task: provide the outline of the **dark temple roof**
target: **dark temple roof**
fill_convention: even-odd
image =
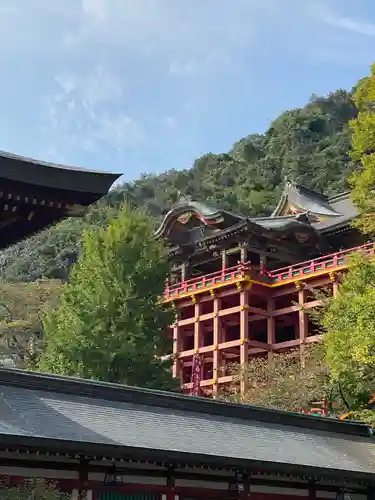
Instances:
[[[308,213],[312,221],[312,226],[318,231],[323,234],[333,231],[337,228],[347,225],[356,217],[357,213],[356,208],[351,200],[349,191],[330,197],[324,195],[299,184],[291,182],[287,182],[285,186],[281,197],[271,217],[276,219],[285,214],[288,208],[293,207],[303,213]]]
[[[38,446],[42,449],[58,449],[62,454],[68,450],[75,453],[108,453],[104,456],[131,458],[136,460],[160,458],[164,460],[177,460],[197,465],[204,464],[228,467],[255,467],[280,471],[292,468],[296,471],[311,472],[375,480],[375,440],[365,425],[294,414],[249,406],[232,404],[181,395],[72,378],[30,373],[19,370],[0,369],[0,443],[8,447],[25,447]]]
[[[173,248],[189,247],[193,248],[199,242],[206,242],[208,236],[210,240],[219,239],[222,235],[227,238],[230,233],[237,234],[239,227],[247,228],[252,234],[262,235],[270,242],[274,242],[280,247],[288,240],[290,252],[290,244],[300,248],[304,245],[303,253],[321,251],[325,245],[324,236],[350,224],[351,220],[357,215],[357,211],[351,200],[349,191],[329,198],[327,196],[295,183],[287,182],[277,206],[270,217],[246,217],[198,202],[190,200],[183,200],[175,206],[167,213],[155,234],[157,238],[161,237],[166,239]],[[190,223],[195,217],[199,222],[195,228]],[[283,243],[279,237],[282,232],[285,237]]]
[[[235,224],[246,219],[245,217],[214,207],[207,205],[207,204],[191,200],[182,200],[169,210],[155,234],[156,238],[168,236],[173,227],[181,216],[185,214],[193,214],[206,225],[215,224],[222,228]]]
[[[340,213],[336,211],[326,196],[296,183],[288,182],[285,185],[283,193],[276,208],[271,217],[275,217],[280,216],[283,209],[286,203],[292,204],[297,208],[315,215],[326,217],[337,217],[341,215]]]
[[[68,216],[80,215],[83,209],[96,201],[106,194],[120,174],[93,171],[43,162],[0,151],[0,250],[25,238],[42,229],[59,221]]]

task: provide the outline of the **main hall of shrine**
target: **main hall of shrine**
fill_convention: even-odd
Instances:
[[[73,500],[191,500],[222,499],[287,500],[298,497],[314,500],[375,500],[375,441],[369,427],[363,424],[226,403],[217,400],[80,379],[2,368],[0,372],[0,499],[4,487],[32,478],[51,480]],[[175,372],[182,374],[183,388],[187,392],[191,383],[187,378],[195,354],[203,357],[204,377],[198,382],[201,394],[215,394],[219,386],[226,383],[225,362],[239,358],[244,364],[252,354],[270,353],[284,346],[301,345],[314,340],[314,334],[298,307],[290,306],[292,298],[311,306],[310,292],[313,286],[330,285],[334,294],[340,273],[345,268],[350,250],[341,249],[364,244],[348,225],[354,211],[346,195],[328,200],[302,188],[288,185],[275,214],[267,219],[248,219],[191,202],[176,207],[166,217],[157,235],[170,242],[174,273],[165,291],[165,301],[173,300],[182,313],[173,328],[176,355]],[[106,194],[118,175],[63,167],[0,152],[0,248],[4,248],[66,217],[81,215],[86,207]],[[364,245],[363,251],[372,252],[372,245]]]
[[[185,199],[168,212],[156,233],[168,246],[173,272],[166,285],[164,299],[166,303],[172,303],[178,311],[176,322],[172,325],[170,335],[173,339],[174,375],[179,377],[184,392],[215,397],[233,378],[229,367],[238,362],[245,372],[251,356],[268,356],[292,348],[303,348],[321,338],[308,313],[308,309],[319,305],[313,290],[323,287],[335,296],[343,272],[347,268],[350,255],[358,251],[372,256],[375,244],[366,240],[351,224],[357,213],[348,193],[328,197],[299,185],[287,181],[279,202],[270,217],[245,217],[198,202]],[[240,390],[246,392],[246,377],[242,378]]]

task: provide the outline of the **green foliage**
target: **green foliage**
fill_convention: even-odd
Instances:
[[[340,384],[344,396],[351,410],[360,410],[369,400],[371,395],[375,390],[375,316],[374,312],[375,290],[375,261],[359,255],[353,258],[352,264],[341,286],[337,295],[326,308],[321,322],[325,330],[325,343],[327,350],[327,361],[331,370],[332,379]]]
[[[322,344],[316,344],[306,349],[303,356],[303,361],[301,365],[301,354],[299,349],[286,353],[274,353],[270,361],[263,357],[256,357],[250,358],[247,373],[241,373],[238,366],[234,366],[232,372],[236,383],[244,376],[247,380],[248,389],[242,397],[236,390],[225,394],[224,399],[232,401],[280,409],[293,412],[309,408],[314,401],[321,401],[324,394],[327,396],[327,400],[331,401],[335,387],[330,383],[329,370],[324,358],[324,350]]]
[[[5,481],[0,482],[0,494],[1,500],[69,500],[70,495],[59,492],[54,483],[47,482],[41,479],[30,479],[18,485],[13,485]]]
[[[168,388],[171,384],[170,362],[160,358],[169,351],[170,342],[165,334],[166,328],[172,321],[172,313],[158,301],[164,289],[165,278],[170,270],[163,245],[153,238],[153,228],[146,213],[131,210],[125,206],[120,210],[118,218],[112,220],[106,229],[92,229],[84,234],[83,251],[71,273],[69,283],[64,287],[59,306],[47,315],[44,322],[46,341],[46,350],[39,361],[39,370],[61,374],[155,388]]]
[[[57,305],[61,290],[61,282],[54,280],[22,284],[16,283],[6,283],[0,282],[0,363],[9,365],[10,361],[18,367],[33,366],[40,350],[43,346],[43,331],[41,319],[47,308]]]
[[[314,97],[304,108],[287,111],[274,121],[266,133],[250,135],[238,141],[228,153],[220,154],[209,153],[196,160],[192,168],[184,170],[174,170],[158,175],[146,175],[132,183],[127,183],[111,191],[103,203],[90,209],[86,217],[81,220],[71,219],[2,253],[1,276],[7,280],[32,281],[42,277],[65,279],[80,250],[83,230],[95,226],[104,226],[126,199],[136,207],[146,207],[156,223],[169,208],[184,195],[245,215],[269,215],[280,197],[283,180],[289,178],[330,195],[347,189],[347,177],[352,172],[354,164],[347,155],[350,145],[348,120],[355,117],[355,110],[348,92],[340,90],[324,98]]]
[[[363,409],[357,411],[351,412],[350,418],[353,420],[357,420],[368,424],[374,428],[375,429],[375,410]]]
[[[363,232],[369,234],[375,234],[375,199],[374,195],[375,183],[375,63],[370,76],[361,80],[357,86],[354,94],[353,99],[358,111],[356,120],[351,120],[352,138],[352,151],[351,155],[354,161],[357,162],[358,168],[351,177],[350,181],[353,189],[352,196],[354,202],[358,208],[359,216],[356,222],[357,227]]]

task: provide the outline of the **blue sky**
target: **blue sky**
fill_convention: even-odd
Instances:
[[[188,167],[201,153],[227,151],[233,142],[250,133],[263,132],[282,110],[304,105],[313,93],[321,95],[339,88],[349,88],[361,77],[368,73],[370,64],[375,60],[375,0],[340,1],[333,0],[0,0],[0,106],[2,118],[0,128],[0,149],[44,160],[124,173],[124,180],[136,179],[142,172],[157,172]]]

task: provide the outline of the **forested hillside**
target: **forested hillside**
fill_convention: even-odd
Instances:
[[[92,208],[83,220],[68,220],[55,227],[3,252],[1,256],[1,278],[12,281],[33,281],[40,278],[50,278],[65,279],[79,251],[82,229],[91,225],[103,225],[124,200],[128,200],[138,206],[145,206],[158,219],[182,196],[189,196],[198,200],[203,200],[238,213],[253,215],[266,215],[271,212],[280,194],[285,178],[291,179],[327,194],[337,193],[347,189],[347,177],[354,167],[347,153],[350,148],[350,136],[347,121],[355,116],[355,110],[348,92],[340,90],[324,98],[313,97],[304,108],[286,111],[272,123],[265,134],[250,135],[236,142],[229,152],[220,154],[207,154],[196,160],[191,169],[169,171],[157,176],[147,175],[132,183],[126,183],[113,191],[98,205]]]

